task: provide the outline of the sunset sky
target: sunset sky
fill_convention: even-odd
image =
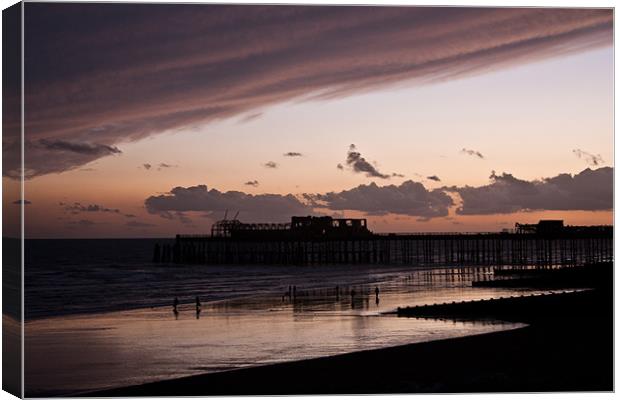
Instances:
[[[369,218],[369,229],[384,232],[445,231],[494,231],[543,218],[563,219],[569,224],[611,224],[613,203],[613,82],[612,11],[608,9],[529,9],[329,7],[25,3],[26,237],[149,237],[204,232],[228,210],[244,222],[288,221],[292,215],[320,214]],[[3,138],[5,207],[18,207],[20,193],[6,191],[19,175],[18,163],[9,167],[18,143],[6,128]]]

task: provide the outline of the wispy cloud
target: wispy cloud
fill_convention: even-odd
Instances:
[[[153,224],[136,221],[130,221],[125,224],[125,225],[132,228],[147,228],[154,227],[157,226]]]
[[[604,161],[600,154],[596,155],[590,153],[580,149],[574,149],[573,152],[578,158],[583,159],[585,160],[588,165],[593,166],[598,166],[602,164],[606,161]]]
[[[58,140],[44,139],[40,139],[35,145],[35,146],[54,152],[67,152],[100,157],[108,155],[122,153],[117,147],[103,144],[80,142],[75,142],[57,139]]]
[[[274,169],[278,167],[278,165],[277,163],[272,161],[269,161],[263,164],[263,166],[267,168]]]
[[[242,117],[239,121],[241,123],[246,123],[259,118],[264,114],[262,112],[258,112],[256,113],[251,113],[247,115]]]
[[[177,168],[178,166],[179,165],[170,164],[161,162],[156,165],[157,167],[157,171],[161,171],[162,169]],[[146,170],[150,170],[155,167],[154,166],[153,164],[149,163],[145,163],[141,166]]]
[[[466,154],[472,156],[474,156],[478,158],[483,159],[485,158],[482,154],[481,152],[475,150],[463,148],[461,151],[462,154]]]
[[[303,155],[302,153],[296,152],[288,152],[283,154],[285,155],[283,156],[288,157],[302,157]]]
[[[66,172],[80,167],[103,157],[122,154],[121,150],[113,145],[75,140],[53,139],[27,140],[24,143],[26,158],[24,177],[30,179],[45,174]],[[3,166],[3,176],[14,178],[20,178],[20,163],[21,145],[19,141],[11,141],[7,139],[3,144]]]
[[[158,166],[157,170],[159,171],[163,169],[176,168],[178,167],[178,165],[174,165],[165,163],[159,163]]]
[[[67,224],[71,227],[89,228],[97,224],[94,221],[83,219],[76,221],[68,221]]]
[[[427,176],[427,179],[430,180],[437,182],[440,182],[441,180],[438,176],[434,175],[430,175],[432,176]]]
[[[31,55],[24,60],[29,82],[25,92],[26,124],[31,141],[25,144],[29,155],[29,176],[66,171],[120,151],[115,146],[165,132],[247,114],[270,105],[301,98],[332,98],[402,83],[429,82],[454,78],[612,43],[613,9],[428,7],[290,6],[249,5],[241,6],[190,4],[147,6],[139,4],[32,3],[25,17],[27,51]],[[19,160],[10,152],[20,147],[18,141],[9,139],[5,148],[5,176],[18,176]],[[65,147],[62,143],[93,142],[105,147],[94,149]],[[7,121],[7,132],[18,132],[19,121]],[[62,43],[62,57],[58,56],[58,43]]]
[[[108,208],[98,204],[92,204],[84,205],[78,202],[75,202],[71,204],[66,203],[62,202],[58,204],[63,208],[63,211],[73,214],[78,214],[84,212],[93,212],[110,213],[119,214],[122,212],[118,209],[112,208]]]
[[[24,199],[18,199],[13,202],[13,204],[18,205],[28,205],[32,204],[32,202],[28,200]]]
[[[256,180],[251,180],[253,181],[248,181],[244,183],[244,185],[256,187],[259,186],[259,182]]]

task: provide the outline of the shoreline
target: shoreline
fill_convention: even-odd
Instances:
[[[120,313],[137,311],[142,310],[150,310],[172,308],[173,295],[169,301],[148,305],[137,305],[131,306],[125,305],[111,308],[108,306],[98,309],[94,309],[73,311],[56,311],[51,314],[43,314],[32,316],[26,316],[24,323],[28,323],[40,320],[89,316],[98,316],[113,313]],[[469,266],[441,266],[423,265],[418,267],[412,268],[405,266],[398,266],[386,268],[378,268],[372,264],[343,264],[338,266],[350,268],[370,268],[385,273],[403,274],[406,275],[423,272],[428,272],[445,269],[454,270],[458,270],[472,268],[478,268]],[[203,306],[214,305],[230,302],[261,297],[268,297],[279,298],[286,288],[287,284],[283,284],[276,289],[265,289],[255,293],[248,293],[238,294],[228,297],[222,297],[210,300],[203,300]],[[334,286],[341,286],[341,290],[351,287],[372,287],[383,284],[385,281],[368,280],[364,282],[347,283],[341,284],[335,281],[333,285],[322,284],[314,286],[306,286],[300,288],[300,292],[308,291],[333,290]],[[194,296],[190,298],[181,299],[179,306],[183,306],[193,310],[194,302]],[[288,268],[292,266],[282,266],[276,265],[275,267]],[[301,268],[309,268],[306,266],[295,266]],[[192,265],[185,265],[185,267],[192,267]],[[329,264],[325,267],[331,267]]]
[[[175,396],[323,394],[520,392],[573,391],[613,391],[613,317],[609,293],[597,290],[594,295],[590,292],[572,293],[570,299],[581,301],[584,308],[595,308],[598,312],[573,315],[568,312],[551,315],[552,309],[539,307],[539,300],[548,301],[551,294],[544,299],[529,299],[523,304],[518,298],[510,301],[521,303],[523,315],[532,310],[543,309],[548,310],[529,322],[529,326],[503,331],[364,351],[320,358],[282,363],[192,376],[138,385],[78,394],[93,397],[122,396]],[[441,318],[453,319],[444,311]]]
[[[175,295],[173,293],[164,300],[149,304],[135,304],[107,305],[96,307],[89,306],[85,309],[47,309],[25,316],[25,323],[40,320],[57,318],[76,317],[92,315],[103,315],[109,313],[118,313],[169,307],[171,309]],[[273,296],[278,299],[289,285],[301,285],[294,281],[295,277],[291,274],[286,282],[276,287],[262,288],[257,291],[238,293],[223,296],[210,299],[201,297],[203,305],[214,305],[226,302],[254,298],[260,296]],[[410,268],[406,266],[391,266],[379,269],[376,265],[369,264],[357,265],[353,264],[343,265],[338,266],[350,269],[372,269],[373,273],[381,275],[390,274],[406,275],[412,273],[425,272],[445,268],[453,268],[457,269],[466,267],[455,266],[451,267],[425,266]],[[332,290],[335,286],[348,287],[360,287],[380,284],[384,281],[371,279],[360,282],[344,282],[337,280],[301,287],[300,290]],[[285,272],[290,271],[293,267],[305,269],[304,272],[312,272],[312,269],[305,266],[275,265],[267,268]],[[180,298],[180,305],[192,307],[194,303],[195,293]],[[264,266],[207,266],[214,269],[220,268],[228,271],[233,267],[254,269],[260,271]],[[180,266],[174,265],[174,268],[193,268],[197,266],[188,264]],[[30,299],[26,298],[27,309],[31,309],[33,305]],[[325,268],[330,268],[330,265],[325,265]]]

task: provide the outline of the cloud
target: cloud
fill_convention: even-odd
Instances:
[[[174,165],[165,163],[159,163],[158,166],[158,170],[166,168],[174,168],[178,167],[178,165]]]
[[[73,214],[77,214],[83,212],[95,212],[112,213],[119,214],[121,210],[117,209],[113,209],[102,206],[97,204],[83,205],[77,201],[72,204],[59,203],[59,205],[63,206],[64,211]]]
[[[166,163],[160,163],[158,164],[157,165],[157,171],[159,171],[163,169],[173,168],[177,168],[179,166]],[[149,163],[145,163],[142,165],[144,169],[149,170],[153,168],[153,165]]]
[[[312,209],[292,195],[266,194],[254,195],[236,191],[221,192],[215,189],[208,189],[206,185],[187,187],[175,187],[167,194],[149,197],[145,201],[146,208],[149,213],[159,215],[165,218],[174,218],[179,216],[175,213],[195,212],[206,212],[222,214],[228,210],[238,210],[245,220],[261,222],[276,221],[286,221],[295,215],[306,215],[312,213]]]
[[[68,222],[69,226],[75,226],[83,228],[88,228],[93,226],[97,224],[96,223],[90,220],[82,219],[83,220],[75,221],[70,221]]]
[[[315,206],[325,207],[331,210],[352,210],[361,211],[369,215],[384,215],[390,213],[429,218],[448,215],[448,208],[453,205],[453,199],[440,189],[428,190],[420,183],[409,180],[399,185],[378,186],[374,182],[367,185],[361,185],[355,188],[338,192],[330,192],[325,194],[305,195]]]
[[[498,175],[494,172],[490,175],[491,183],[480,187],[453,187],[446,190],[458,193],[462,200],[462,204],[455,212],[462,215],[472,215],[506,213],[534,210],[613,210],[613,169],[608,166],[594,170],[586,169],[575,175],[567,174],[560,174],[554,177],[531,181],[521,180],[508,173]]]
[[[103,157],[122,154],[121,150],[114,146],[99,143],[49,139],[41,139],[36,141],[28,140],[24,141],[24,161],[25,167],[24,176],[27,180],[38,176],[53,173],[60,173],[75,169]],[[3,162],[3,176],[18,179],[21,173],[20,166],[21,146],[19,141],[4,141],[3,146],[3,157],[7,157]]]
[[[259,112],[255,113],[251,113],[243,117],[239,120],[239,123],[246,123],[256,119],[262,116],[263,114],[262,112]]]
[[[427,179],[430,180],[438,182],[442,181],[441,180],[438,176],[434,175],[430,175],[432,176],[427,176]]]
[[[133,214],[125,214],[123,215],[127,218],[137,218],[137,216]]]
[[[89,153],[53,150],[55,146],[36,146],[42,140],[100,144],[109,148],[155,135],[252,113],[267,106],[299,99],[333,98],[395,85],[441,81],[612,44],[613,9],[526,8],[317,6],[223,5],[184,4],[146,6],[139,4],[64,4],[32,3],[25,17],[27,54],[24,67],[29,82],[25,89],[26,127],[30,141],[27,145],[27,172],[30,177],[69,170],[116,152],[102,151]],[[10,150],[19,148],[19,118],[8,118],[5,122],[7,146],[3,146],[6,176],[19,177],[19,157]],[[19,85],[12,85],[14,96],[7,96],[7,104],[19,104]]]
[[[20,199],[13,201],[13,204],[18,205],[28,205],[32,204],[32,202],[28,200],[24,199],[25,200]]]
[[[455,206],[457,215],[483,215],[535,210],[611,210],[613,206],[613,168],[606,167],[595,170],[586,169],[576,175],[564,174],[533,181],[521,180],[508,173],[498,175],[492,172],[490,184],[477,187],[445,187],[429,190],[421,183],[408,180],[399,185],[379,186],[374,182],[347,190],[317,194],[305,193],[299,198],[293,195],[267,194],[254,195],[236,191],[221,192],[215,189],[208,189],[206,185],[173,188],[169,193],[149,197],[144,201],[147,212],[169,219],[177,219],[189,224],[188,212],[201,212],[201,217],[213,219],[227,212],[239,211],[245,221],[267,222],[288,221],[291,216],[316,214],[342,214],[345,210],[358,211],[370,216],[393,214],[415,217],[422,222],[439,217],[448,217],[450,208]],[[455,193],[462,199],[458,205],[453,199]]]
[[[574,149],[573,152],[578,158],[583,159],[585,160],[588,165],[593,166],[598,166],[604,163],[604,161],[600,155],[601,154],[595,155],[579,149]]]
[[[344,166],[340,163],[338,163],[336,167],[336,168],[340,170],[344,170]]]
[[[184,224],[188,225],[192,224],[192,220],[187,216],[185,212],[179,211],[161,211],[154,214],[157,214],[163,218],[171,220],[178,220]]]
[[[248,181],[244,183],[244,185],[256,187],[259,186],[259,182],[256,180],[252,180],[254,181]]]
[[[365,173],[369,177],[375,177],[383,179],[389,179],[391,175],[382,174],[371,164],[363,157],[362,158],[361,153],[356,151],[356,146],[353,144],[351,144],[348,151],[347,156],[346,162],[348,166],[352,167],[353,171],[357,173]]]
[[[303,155],[302,153],[296,152],[288,152],[283,154],[285,155],[283,156],[288,157],[302,157]]]
[[[176,218],[177,219],[182,223],[188,225],[193,225],[192,221],[184,212],[178,211],[174,213],[174,214]]]
[[[482,159],[486,158],[478,151],[473,150],[464,148],[461,151],[461,153],[468,154],[468,155],[477,157],[481,159]]]
[[[394,177],[400,178],[404,178],[405,176],[404,174],[396,173],[392,173],[391,176]]]
[[[55,140],[41,139],[34,145],[41,148],[55,152],[67,152],[101,157],[102,156],[122,153],[117,147],[103,144],[74,142],[63,140]]]
[[[153,224],[136,221],[130,221],[125,224],[125,225],[129,227],[136,228],[145,228],[157,226]]]
[[[262,165],[267,168],[274,169],[278,167],[278,165],[277,163],[272,161],[269,161],[266,163]]]

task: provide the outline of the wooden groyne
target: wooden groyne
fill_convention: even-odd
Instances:
[[[431,318],[463,320],[488,319],[530,323],[535,322],[549,323],[558,318],[565,318],[569,319],[589,317],[602,317],[611,319],[610,307],[601,307],[601,301],[611,305],[611,297],[605,295],[596,290],[588,289],[584,290],[570,290],[486,299],[447,303],[432,304],[409,307],[398,308],[394,313],[402,317]]]
[[[575,265],[613,260],[613,229],[590,230],[581,232],[568,232],[546,235],[526,233],[439,233],[368,235],[361,237],[318,237],[306,238],[297,236],[275,235],[239,237],[226,237],[202,235],[177,235],[174,245],[155,246],[153,258],[154,262],[201,264],[274,264],[301,265],[358,264],[427,265],[487,265],[491,266],[512,265],[536,265],[540,266]]]

